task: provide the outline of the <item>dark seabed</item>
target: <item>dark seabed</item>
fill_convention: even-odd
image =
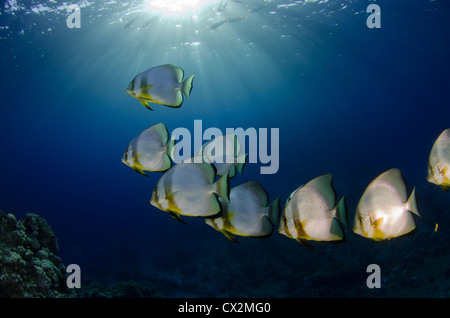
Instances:
[[[276,0],[208,1],[196,12],[173,17],[156,11],[144,1],[84,1],[76,2],[81,9],[81,28],[67,28],[67,1],[8,0],[0,5],[0,209],[22,218],[30,211],[46,219],[59,241],[58,255],[65,264],[78,264],[82,271],[81,296],[216,297],[450,297],[450,194],[426,180],[429,153],[435,140],[444,129],[450,128],[450,7],[447,0],[380,1],[352,0]],[[274,174],[260,174],[261,161],[245,166],[244,173],[230,180],[233,187],[249,180],[258,180],[270,195],[270,202],[279,195],[283,206],[290,193],[313,178],[331,172],[338,198],[346,195],[350,226],[345,228],[346,240],[341,245],[314,241],[312,250],[276,232],[268,240],[240,237],[237,245],[198,218],[183,217],[187,224],[181,224],[149,203],[154,186],[163,173],[153,172],[147,179],[120,162],[128,143],[144,129],[162,121],[170,131],[183,126],[194,134],[194,120],[202,120],[203,130],[214,126],[225,132],[226,128],[279,128],[279,170]],[[378,243],[351,232],[356,206],[367,185],[382,172],[399,167],[408,186],[408,196],[415,186],[421,217],[416,217],[416,234]],[[186,76],[195,74],[193,91],[179,109],[155,105],[152,113],[124,91],[135,75],[151,67],[169,63],[182,67]],[[381,28],[368,28],[366,8],[374,2],[381,8]],[[368,289],[366,268],[377,263],[381,270],[381,288]],[[124,294],[111,287],[125,283],[134,293]]]

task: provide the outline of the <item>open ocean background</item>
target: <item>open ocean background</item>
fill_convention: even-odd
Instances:
[[[0,5],[0,208],[21,217],[32,211],[46,219],[58,238],[61,258],[66,265],[75,263],[81,266],[83,286],[131,281],[149,288],[162,297],[450,297],[450,195],[426,180],[428,157],[434,141],[443,130],[450,127],[450,3],[446,0],[402,0],[396,1],[338,0],[304,1],[272,0],[229,1],[222,12],[217,11],[221,1],[211,1],[194,15],[168,17],[152,12],[143,1],[77,1],[81,8],[81,29],[69,29],[66,25],[66,4],[61,1],[33,1],[8,0]],[[357,204],[367,185],[382,172],[395,167],[401,169],[410,193],[415,186],[420,213],[416,235],[376,243],[352,233],[351,228],[345,228],[346,242],[342,244],[313,243],[314,249],[308,249],[291,239],[276,233],[268,239],[239,238],[239,245],[232,242],[199,219],[184,217],[186,226],[150,205],[151,193],[161,173],[151,173],[149,179],[139,175],[120,161],[126,146],[141,131],[159,122],[165,123],[170,131],[179,126],[193,130],[196,119],[202,120],[203,128],[280,128],[280,169],[275,175],[259,174],[260,164],[248,164],[243,173],[231,180],[232,187],[250,180],[258,180],[270,194],[270,202],[279,195],[283,205],[291,192],[314,177],[332,172],[338,197],[346,195],[351,226]],[[165,63],[181,66],[187,76],[195,74],[192,96],[178,109],[156,105],[151,113],[124,91],[135,74]],[[382,288],[366,288],[367,266],[373,263],[381,266]],[[373,2],[381,7],[381,29],[368,29],[366,8]],[[223,19],[245,17],[212,29],[211,25]],[[440,231],[434,232],[436,222]]]

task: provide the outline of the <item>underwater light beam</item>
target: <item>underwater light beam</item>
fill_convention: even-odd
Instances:
[[[180,15],[189,12],[195,12],[199,10],[202,6],[208,2],[208,0],[146,0],[146,4],[149,8],[153,10],[158,11],[167,15]]]

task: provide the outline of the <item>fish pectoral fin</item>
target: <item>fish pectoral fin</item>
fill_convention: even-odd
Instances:
[[[143,106],[152,111],[154,110],[149,106],[148,102],[142,101],[143,100],[140,101]]]
[[[149,95],[148,96],[148,90],[150,90],[153,85],[154,84],[149,84],[145,86],[140,89],[145,90],[143,91],[147,92],[148,97]]]
[[[139,98],[143,98],[151,100],[152,98],[152,97],[148,92],[151,88],[154,85],[149,84],[141,87],[141,91],[138,97]]]
[[[371,216],[370,222],[371,220],[371,224],[375,229],[379,227],[383,221],[384,219],[384,217],[382,217],[376,220],[373,220]]]
[[[236,213],[234,212],[236,211],[231,211],[227,213],[227,217],[228,221],[231,221],[234,217]]]
[[[373,228],[373,234],[372,239],[374,239],[376,241],[380,241],[389,240],[390,238],[391,237],[387,237],[385,233],[380,229],[380,226],[384,220],[384,217],[382,217],[372,222],[371,223],[371,224]]]
[[[186,222],[181,218],[179,214],[175,212],[169,211],[168,214],[173,218],[181,223],[186,224]]]
[[[304,231],[307,221],[308,220],[298,221],[296,222],[294,219],[295,226],[297,231],[297,235],[300,237],[309,237],[305,230]]]
[[[137,154],[133,155],[133,162],[138,163],[140,166],[139,160],[142,156],[142,153]]]

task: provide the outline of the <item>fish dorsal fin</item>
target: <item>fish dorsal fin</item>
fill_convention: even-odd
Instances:
[[[214,181],[217,175],[217,170],[214,165],[211,164],[204,161],[202,161],[198,163],[196,162],[196,158],[193,157],[184,161],[188,162],[187,163],[195,165],[196,169],[198,169],[205,177],[209,184],[210,183],[214,183]]]
[[[449,129],[445,129],[439,136],[438,139],[444,139],[450,141],[450,128],[447,128]]]
[[[225,161],[230,157],[235,159],[241,151],[242,147],[239,141],[237,136],[234,134],[228,134],[224,135],[219,135],[214,137],[214,138],[203,144],[201,148],[197,151],[196,155],[210,155],[209,157],[215,158],[219,158]],[[246,161],[246,157],[240,157],[240,161]],[[214,152],[214,155],[211,154]]]
[[[211,139],[213,140],[210,140],[203,144],[200,148],[195,154],[195,156],[203,156],[204,153],[207,146],[215,139]]]
[[[371,184],[381,184],[386,183],[390,185],[395,189],[396,189],[400,196],[403,202],[405,202],[407,198],[406,188],[406,184],[402,176],[401,171],[397,168],[393,168],[383,173],[376,178]]]
[[[215,158],[221,154],[222,152],[221,146],[223,146],[223,139],[216,136],[216,137],[203,144],[201,148],[197,151],[196,156],[204,156],[202,157],[207,160],[205,162],[216,163]]]
[[[151,127],[151,130],[155,132],[161,139],[162,146],[163,145],[167,144],[169,137],[168,131],[166,125],[163,123],[158,123]]]
[[[242,184],[234,188],[234,189],[238,189],[242,191],[247,191],[255,195],[255,196],[258,200],[258,204],[262,207],[266,207],[268,203],[268,194],[267,192],[261,185],[258,181],[249,181],[247,182]]]
[[[300,186],[290,194],[285,203],[285,206],[289,203],[298,190],[302,188],[305,185],[302,185]]]
[[[224,140],[225,152],[226,155],[230,155],[231,156],[236,157],[240,154],[242,150],[242,146],[236,134],[227,134],[223,136]],[[230,153],[230,148],[232,148],[231,151],[233,153]]]
[[[330,208],[335,206],[336,198],[336,194],[334,189],[332,185],[332,175],[330,174],[326,174],[321,176],[320,176],[313,179],[307,183],[304,187],[304,188],[308,188],[313,190],[321,194],[329,204]]]
[[[161,68],[165,68],[173,73],[174,78],[179,84],[183,79],[184,75],[184,71],[180,67],[170,64],[164,64],[166,65],[162,65]]]

